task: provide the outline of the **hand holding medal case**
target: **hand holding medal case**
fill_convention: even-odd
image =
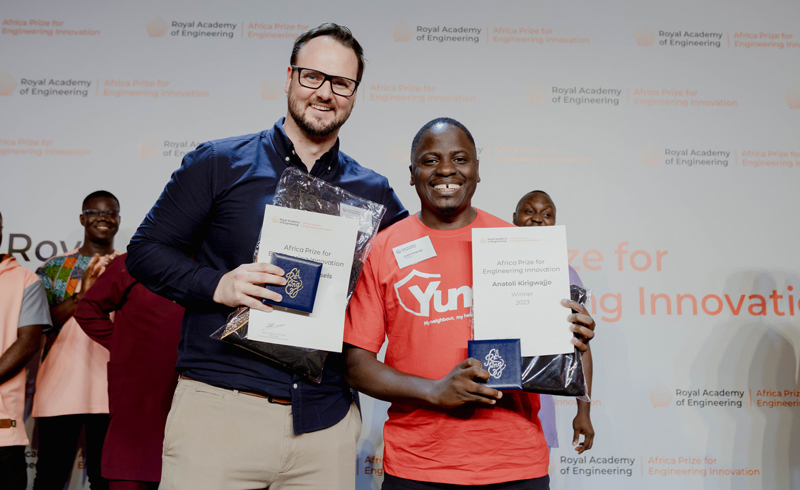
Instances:
[[[264,287],[282,295],[282,300],[278,302],[262,299],[263,303],[276,307],[280,307],[299,312],[312,313],[316,298],[323,263],[303,259],[280,253],[273,253],[271,263],[285,271],[286,285],[282,286],[267,285]]]
[[[522,378],[523,390],[527,392],[576,397],[580,400],[590,402],[582,362],[581,352],[576,346],[572,353],[552,355],[522,357]],[[576,285],[570,285],[571,299],[584,306],[591,296],[591,292]]]
[[[346,296],[341,307],[343,312],[351,296],[385,211],[384,206],[362,198],[297,169],[287,168],[282,174],[273,199],[274,206],[335,216],[343,216],[359,220],[358,229]],[[322,371],[328,352],[323,350],[292,346],[254,340],[248,337],[250,326],[250,308],[240,306],[228,317],[228,322],[210,337],[233,344],[259,355],[269,362],[290,370],[318,384],[322,377]],[[288,291],[282,286],[278,292],[286,299],[291,291],[296,290],[301,293],[297,288],[297,280],[286,279],[294,284]],[[254,262],[258,260],[261,237],[254,253]],[[282,267],[287,274],[291,274],[294,268]],[[298,315],[309,314],[300,310],[295,310]],[[286,308],[279,302],[274,305],[279,308]]]
[[[587,301],[588,291],[569,284],[566,235],[566,228],[562,226],[541,227],[506,227],[473,229],[473,338],[482,341],[500,342],[496,339],[520,339],[521,387],[524,391],[557,395],[583,397],[588,400],[580,352],[572,343],[574,335],[570,330],[570,324],[564,321],[565,312],[560,302],[568,294],[575,301],[583,305]],[[495,348],[507,364],[512,352],[502,355],[502,347],[499,343]],[[490,355],[486,365],[496,365],[498,361]]]

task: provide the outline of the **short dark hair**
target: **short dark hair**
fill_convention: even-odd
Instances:
[[[420,143],[422,136],[432,127],[438,124],[446,124],[456,126],[464,132],[475,148],[475,141],[469,130],[460,122],[454,119],[447,117],[439,117],[428,122],[419,130],[412,141],[411,152],[411,157],[413,160],[413,156]]]
[[[297,37],[294,43],[290,60],[290,65],[296,65],[296,60],[299,52],[305,45],[309,41],[317,37],[327,36],[334,39],[344,46],[352,49],[356,55],[358,60],[358,64],[357,81],[361,81],[364,69],[366,59],[364,58],[363,49],[359,43],[355,38],[349,28],[330,22],[322,24],[303,33]]]
[[[119,200],[111,193],[107,191],[103,190],[99,190],[89,194],[83,201],[82,208],[85,209],[88,203],[91,199],[100,198],[110,198],[117,202],[117,206],[120,207]]]
[[[521,197],[520,203],[521,203],[523,199],[531,195],[536,193],[540,193],[546,195],[552,202],[552,197],[546,192],[542,190],[535,190],[528,192]]]

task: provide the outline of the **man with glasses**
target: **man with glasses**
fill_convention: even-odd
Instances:
[[[260,299],[280,300],[281,296],[262,287],[265,283],[285,285],[284,271],[269,264],[252,264],[266,205],[271,203],[281,173],[288,167],[295,167],[364,198],[387,206],[381,229],[408,215],[385,177],[363,167],[339,150],[338,132],[353,110],[364,67],[363,50],[348,28],[327,22],[297,37],[286,72],[287,114],[268,131],[204,143],[186,157],[130,242],[127,261],[128,271],[148,288],[186,306],[176,368],[181,374],[166,427],[163,456],[162,489],[276,488],[354,488],[355,480],[356,443],[360,433],[360,418],[349,387],[343,380],[341,355],[329,354],[319,385],[233,346],[209,337],[238,305],[271,311]]]
[[[107,365],[110,352],[86,336],[73,317],[77,304],[105,267],[119,253],[114,250],[114,239],[120,224],[120,205],[116,197],[108,191],[97,191],[88,195],[83,202],[80,222],[84,229],[84,240],[80,248],[47,260],[37,271],[45,290],[54,328],[48,334],[37,375],[35,395],[32,416],[37,418],[39,439],[37,472],[33,488],[38,490],[61,489],[66,484],[73,466],[79,437],[82,429],[86,429],[86,467],[92,490],[108,488],[108,482],[100,476],[100,461],[103,443],[108,425]]]

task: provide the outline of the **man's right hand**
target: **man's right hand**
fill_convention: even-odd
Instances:
[[[468,402],[477,402],[493,406],[502,396],[502,392],[493,389],[474,381],[474,377],[487,381],[490,375],[486,370],[481,368],[481,362],[475,359],[469,358],[458,365],[443,378],[434,382],[433,387],[429,395],[429,400],[431,404],[446,408],[456,407]]]
[[[244,306],[267,312],[273,311],[271,307],[262,303],[261,298],[277,302],[281,301],[281,295],[263,287],[264,284],[283,286],[287,283],[283,277],[284,271],[275,265],[264,263],[253,263],[242,265],[224,275],[218,284],[213,296],[213,300],[218,303],[233,307]]]

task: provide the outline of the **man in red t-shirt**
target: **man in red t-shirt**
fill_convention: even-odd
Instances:
[[[476,359],[467,359],[467,341],[471,338],[470,322],[472,301],[471,276],[471,228],[513,226],[470,205],[480,178],[474,138],[460,122],[442,117],[426,124],[415,136],[411,152],[411,180],[421,200],[421,211],[378,234],[348,310],[344,335],[348,382],[355,388],[371,396],[392,402],[384,429],[384,490],[452,488],[456,485],[485,485],[505,489],[548,489],[548,450],[537,414],[540,402],[537,394],[499,392],[473,380],[488,380],[489,374]],[[584,307],[566,299],[561,304],[578,312],[567,315],[573,332],[579,335],[572,341],[583,351],[594,334],[594,321]],[[376,359],[386,335],[388,343],[384,364]]]

